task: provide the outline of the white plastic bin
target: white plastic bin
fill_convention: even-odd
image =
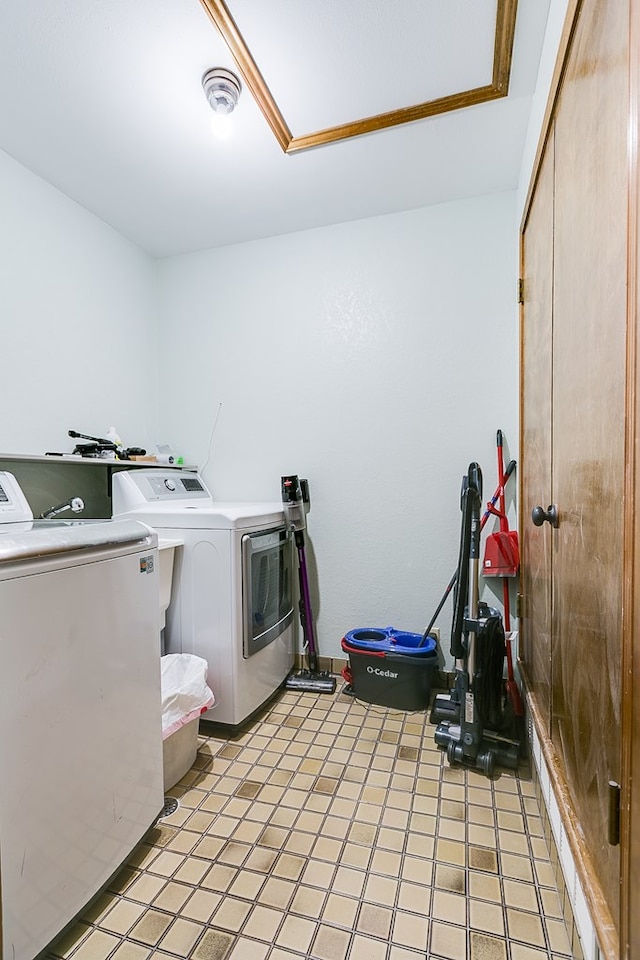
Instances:
[[[165,792],[175,785],[192,766],[196,759],[199,718],[202,712],[214,704],[216,698],[207,683],[207,662],[202,658],[187,654],[169,654],[161,658],[162,725],[164,776],[164,788]]]

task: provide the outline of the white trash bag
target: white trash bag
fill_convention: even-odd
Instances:
[[[215,703],[214,694],[207,684],[208,663],[203,658],[188,654],[169,654],[161,657],[162,732],[163,740],[194,719]]]

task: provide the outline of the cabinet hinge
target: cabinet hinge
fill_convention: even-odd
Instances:
[[[608,808],[608,840],[609,844],[615,846],[619,844],[620,840],[620,785],[614,781],[609,781]]]
[[[518,304],[524,304],[524,279],[520,278],[518,281]]]
[[[525,615],[525,596],[521,593],[516,594],[515,615],[516,619],[523,619]]]

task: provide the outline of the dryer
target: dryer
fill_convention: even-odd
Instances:
[[[208,680],[217,702],[201,716],[203,720],[237,728],[273,696],[294,666],[294,568],[293,547],[280,502],[215,502],[199,474],[173,469],[150,468],[116,472],[113,477],[113,516],[136,518],[149,524],[162,537],[177,538],[184,545],[176,551],[172,594],[166,620],[164,647],[166,653],[192,653],[205,659],[209,665]]]

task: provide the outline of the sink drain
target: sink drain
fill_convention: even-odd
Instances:
[[[177,799],[170,797],[165,797],[165,800],[163,808],[159,816],[159,819],[170,816],[172,814],[177,810],[179,804]]]

